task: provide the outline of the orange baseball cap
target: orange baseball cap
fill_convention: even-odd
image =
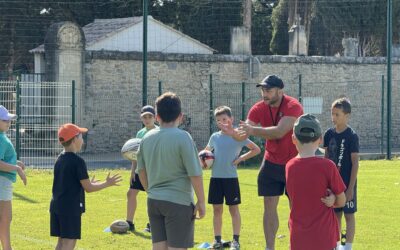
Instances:
[[[65,142],[70,140],[76,136],[81,133],[85,133],[89,130],[86,128],[82,128],[77,126],[77,125],[70,123],[68,123],[61,126],[58,131],[58,137],[60,142]]]

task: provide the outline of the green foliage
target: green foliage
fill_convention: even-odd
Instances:
[[[273,29],[272,34],[272,39],[270,43],[270,50],[273,54],[284,55],[288,55],[288,48],[289,38],[288,33],[289,29],[287,21],[288,19],[288,0],[280,0],[278,6],[274,8],[272,13],[271,20],[272,25]]]

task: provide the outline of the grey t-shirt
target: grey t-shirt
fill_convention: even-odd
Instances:
[[[145,169],[147,173],[148,185],[148,197],[152,199],[168,201],[183,205],[189,205],[194,202],[193,197],[193,189],[189,176],[202,176],[202,170],[198,158],[195,144],[189,133],[178,128],[164,128],[160,127],[149,131],[143,138],[137,154],[137,174],[140,170]]]
[[[237,178],[237,168],[232,164],[238,157],[243,147],[249,144],[251,141],[248,139],[241,141],[237,141],[230,136],[224,134],[219,131],[212,134],[209,140],[207,147],[212,148],[215,157],[214,162],[212,166],[212,178]]]

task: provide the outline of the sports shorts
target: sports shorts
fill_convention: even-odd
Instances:
[[[210,180],[208,198],[208,204],[223,204],[224,199],[225,197],[225,205],[237,205],[241,203],[240,188],[238,178],[211,178]]]
[[[152,199],[148,198],[147,202],[148,214],[150,222],[152,238],[152,243],[167,241],[168,247],[177,248],[192,248],[194,244],[194,211],[195,207],[192,203],[188,206],[166,201]]]
[[[285,175],[285,165],[275,164],[264,159],[258,175],[258,196],[279,196],[284,194],[286,182]]]
[[[53,236],[68,239],[81,239],[81,215],[59,215],[52,212],[50,214],[50,235]]]
[[[12,181],[7,178],[3,176],[0,176],[0,200],[3,201],[10,201],[12,200],[13,192],[13,185]]]
[[[143,191],[145,191],[144,187],[143,186],[140,181],[139,176],[138,174],[135,174],[135,180],[131,179],[130,188],[131,189],[135,189]]]
[[[345,206],[341,208],[335,208],[335,212],[339,212],[343,211],[343,213],[347,214],[351,214],[357,212],[357,184],[355,184],[354,188],[354,192],[353,199],[345,203]]]

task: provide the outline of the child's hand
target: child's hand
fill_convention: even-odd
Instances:
[[[333,207],[334,203],[335,203],[336,197],[329,188],[328,190],[327,188],[327,195],[325,197],[321,198],[321,201],[328,207]]]
[[[19,176],[23,182],[23,183],[26,187],[27,183],[27,178],[24,171],[21,167],[18,167],[17,172]]]
[[[110,177],[110,173],[109,172],[106,179],[106,184],[107,182],[108,186],[119,186],[119,184],[118,183],[122,181],[122,177],[118,174],[116,174]]]
[[[100,181],[95,179],[95,175],[94,174],[90,182],[93,184],[99,182],[97,181]]]
[[[201,219],[205,216],[206,210],[205,206],[205,202],[199,202],[199,200],[196,204],[193,216],[194,216],[195,219]],[[197,215],[198,213],[198,217]]]
[[[346,202],[353,200],[354,196],[354,189],[351,189],[347,188],[346,192],[345,190]]]
[[[21,169],[22,167],[22,170],[25,170],[25,164],[21,161],[18,160],[17,163],[17,167],[18,165]]]
[[[233,165],[237,167],[243,160],[243,159],[240,155],[233,163]]]

